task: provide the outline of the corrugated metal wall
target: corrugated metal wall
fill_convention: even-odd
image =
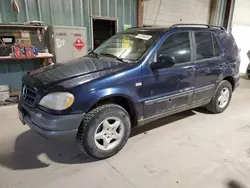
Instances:
[[[90,47],[91,43],[90,39],[91,34],[90,27],[90,20],[91,16],[117,17],[119,26],[118,29],[121,30],[123,29],[123,25],[128,24],[136,27],[137,12],[137,0],[18,0],[20,8],[20,13],[18,14],[12,11],[11,0],[0,0],[0,23],[18,22],[22,22],[34,20],[40,20],[49,25],[83,26],[87,27],[88,33],[88,44]]]

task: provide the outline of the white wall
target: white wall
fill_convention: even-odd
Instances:
[[[240,26],[234,25],[232,29],[232,34],[233,34],[237,44],[240,49],[241,62],[240,71],[241,73],[245,73],[249,62],[249,60],[247,56],[247,53],[250,49],[250,26]]]
[[[250,50],[250,0],[236,0],[235,5],[234,13],[233,18],[232,28],[232,32],[234,36],[238,46],[240,48],[241,52],[240,51],[241,57],[241,62],[240,71],[245,74],[247,66],[249,62],[249,60],[246,53]]]
[[[210,10],[210,0],[150,0],[144,2],[144,25],[148,25],[153,26],[153,25],[160,26],[168,26],[172,25],[176,23],[203,23],[207,24],[209,22]]]
[[[250,26],[250,0],[236,0],[235,5],[233,20],[233,24],[238,25],[243,25],[248,26],[246,25]]]

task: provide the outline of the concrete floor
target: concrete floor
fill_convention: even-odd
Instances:
[[[235,92],[230,106],[223,114],[217,115],[211,115],[200,109],[186,112],[175,115],[133,130],[132,135],[124,149],[115,156],[107,160],[99,161],[93,161],[78,153],[77,147],[63,143],[54,143],[46,140],[22,125],[18,120],[16,106],[2,107],[0,109],[0,188],[8,188],[12,187],[25,188],[53,188],[57,187],[66,188],[144,188],[173,188],[177,187],[194,188],[215,188],[245,186],[250,185],[250,118],[249,114],[250,94],[250,81],[243,78],[239,89]]]

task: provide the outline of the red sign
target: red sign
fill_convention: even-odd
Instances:
[[[74,41],[73,46],[79,51],[83,50],[82,49],[85,45],[85,43],[79,38],[77,38],[75,42]]]

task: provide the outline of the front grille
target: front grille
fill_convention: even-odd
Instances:
[[[35,89],[27,85],[23,85],[22,89],[22,93],[21,94],[23,99],[25,103],[31,106],[33,106],[35,102],[37,95],[37,93]]]

